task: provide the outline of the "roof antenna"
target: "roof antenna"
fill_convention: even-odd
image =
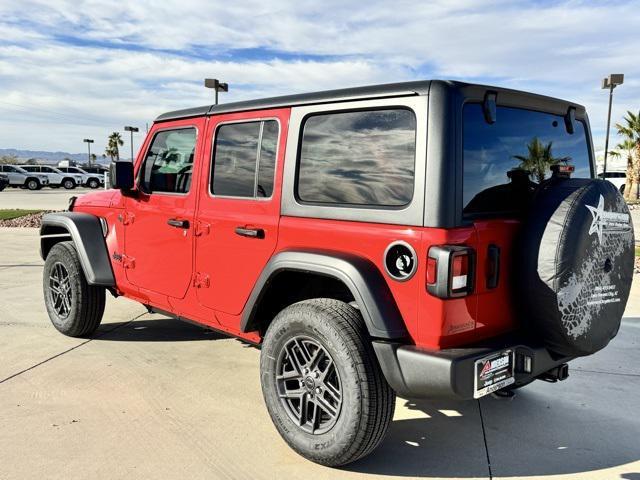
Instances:
[[[484,98],[483,105],[483,111],[485,120],[488,124],[492,124],[496,122],[497,110],[496,102],[497,96],[497,92],[491,91],[487,91]]]

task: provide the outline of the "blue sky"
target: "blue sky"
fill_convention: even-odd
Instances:
[[[163,111],[211,103],[211,92],[202,88],[203,77],[218,77],[231,84],[230,93],[222,95],[222,102],[283,94],[416,79],[449,78],[505,86],[566,98],[588,106],[597,150],[602,148],[608,95],[600,89],[600,79],[610,73],[626,73],[626,83],[615,92],[614,120],[620,118],[626,109],[640,110],[640,34],[640,2],[527,1],[405,1],[383,2],[333,1],[245,1],[229,2],[181,0],[123,2],[46,0],[0,1],[0,147],[84,152],[83,138],[94,137],[96,150],[103,152],[107,135],[129,123],[143,127]]]

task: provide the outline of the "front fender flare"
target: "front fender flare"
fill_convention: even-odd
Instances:
[[[240,329],[244,332],[253,330],[255,317],[260,301],[270,282],[281,271],[297,271],[314,273],[334,278],[344,283],[350,291],[359,307],[370,334],[373,338],[388,339],[403,339],[409,337],[406,327],[389,287],[378,268],[370,261],[362,257],[335,252],[286,251],[274,255],[265,267],[255,285],[243,311]]]
[[[84,274],[88,283],[92,285],[115,287],[115,280],[100,220],[97,216],[80,212],[59,212],[46,214],[43,218],[40,230],[41,240],[41,257],[45,260],[51,248],[56,242],[50,239],[62,236],[68,233],[75,245]]]

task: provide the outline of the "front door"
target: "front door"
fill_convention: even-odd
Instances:
[[[193,271],[193,230],[197,193],[197,182],[192,182],[192,178],[197,178],[199,163],[198,136],[205,126],[205,119],[193,119],[155,126],[142,150],[146,153],[138,162],[137,175],[138,195],[128,197],[126,203],[126,213],[121,220],[125,225],[125,256],[123,260],[128,280],[139,288],[175,298],[184,298],[190,283]]]
[[[257,279],[276,247],[280,207],[280,187],[289,109],[256,112],[248,112],[210,117],[208,125],[203,165],[207,165],[201,179],[201,197],[198,209],[198,235],[196,239],[196,276],[200,287],[197,291],[199,302],[204,306],[233,315],[241,312]]]

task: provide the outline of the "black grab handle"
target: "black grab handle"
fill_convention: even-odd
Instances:
[[[167,224],[173,227],[185,229],[189,229],[190,225],[188,220],[182,220],[174,218],[172,218],[167,221]]]
[[[265,237],[265,233],[263,229],[259,228],[239,227],[241,226],[235,228],[235,233],[241,236],[252,238],[262,239]]]

